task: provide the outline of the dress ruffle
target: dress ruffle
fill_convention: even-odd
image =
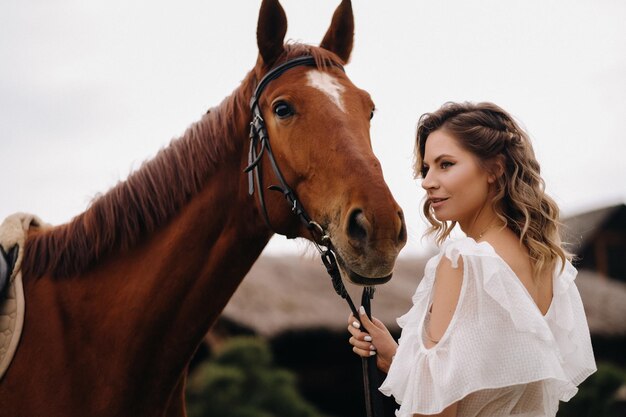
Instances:
[[[425,268],[425,275],[413,297],[413,307],[397,321],[403,329],[399,346],[386,379],[380,389],[385,395],[393,395],[401,406],[397,413],[398,417],[410,417],[414,413],[433,414],[477,391],[543,381],[546,395],[544,412],[555,413],[559,400],[567,402],[577,391],[576,385],[596,370],[586,320],[574,281],[576,269],[568,262],[561,274],[560,265],[556,268],[553,279],[554,292],[553,301],[547,314],[543,316],[519,279],[487,242],[477,243],[470,237],[445,244],[438,255],[430,259]],[[458,306],[445,334],[437,345],[430,349],[425,348],[422,337],[424,319],[429,306],[436,269],[442,256],[446,256],[454,267],[458,267],[458,258],[463,257],[464,277]]]

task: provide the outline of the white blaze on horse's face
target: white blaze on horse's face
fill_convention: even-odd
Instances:
[[[307,72],[308,85],[321,91],[327,95],[337,106],[341,111],[345,112],[344,104],[342,97],[345,87],[341,85],[337,79],[328,73],[314,69]]]

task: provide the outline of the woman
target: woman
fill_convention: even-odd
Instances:
[[[448,103],[435,112],[420,117],[417,133],[415,175],[420,177],[427,196],[423,211],[442,250],[427,263],[424,276],[413,297],[413,308],[398,320],[402,330],[399,347],[379,319],[369,320],[362,310],[358,322],[352,315],[349,320],[350,342],[355,353],[363,357],[377,355],[377,365],[387,376],[380,389],[385,395],[393,395],[400,406],[397,417],[429,415],[473,417],[480,416],[555,416],[559,401],[568,401],[577,391],[576,386],[596,370],[585,314],[574,280],[576,273],[561,245],[558,230],[558,207],[544,192],[544,182],[528,136],[504,110],[491,103]],[[457,224],[467,237],[457,240],[447,239]]]

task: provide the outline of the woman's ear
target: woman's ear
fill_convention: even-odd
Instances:
[[[504,167],[504,159],[501,154],[489,164],[488,175],[487,179],[489,184],[495,183],[505,172]]]

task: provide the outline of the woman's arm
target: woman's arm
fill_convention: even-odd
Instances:
[[[425,347],[430,349],[435,346],[443,337],[449,325],[456,310],[462,286],[463,276],[463,259],[459,256],[457,268],[453,267],[451,261],[446,257],[443,256],[437,267],[433,291],[430,319],[428,326],[424,327],[425,337]]]
[[[431,312],[429,324],[424,330],[425,334],[425,347],[429,349],[435,347],[444,335],[455,313],[459,299],[462,286],[463,276],[463,262],[460,256],[458,260],[458,266],[454,268],[451,262],[447,257],[443,257],[437,267],[433,292]],[[452,404],[447,407],[440,413],[428,416],[435,417],[457,417],[458,402]],[[413,417],[426,417],[426,415],[420,414],[413,414]]]

